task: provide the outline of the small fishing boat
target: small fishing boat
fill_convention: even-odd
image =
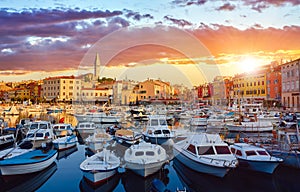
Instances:
[[[35,149],[33,150],[29,150],[26,152],[20,155],[18,155],[0,160],[0,171],[1,175],[5,176],[8,175],[15,175],[32,173],[40,171],[46,168],[52,164],[55,160],[57,156],[57,151],[52,149],[48,150],[40,149]]]
[[[88,157],[80,164],[80,168],[83,173],[83,175],[87,182],[93,185],[98,185],[102,183],[112,177],[117,173],[117,170],[120,165],[120,161],[118,157],[112,152],[104,148],[104,150],[93,155],[94,156]]]
[[[255,171],[267,173],[272,174],[279,164],[283,162],[283,159],[272,156],[267,152],[267,150],[261,147],[256,146],[245,143],[235,143],[232,145],[230,145],[230,149],[233,154],[235,155],[239,162],[239,167]]]
[[[164,115],[149,115],[149,120],[146,127],[145,131],[143,132],[144,138],[144,140],[148,142],[149,141],[154,144],[162,144],[167,143],[170,139],[174,138],[174,134],[169,128],[167,122],[166,116]]]
[[[85,133],[94,133],[96,128],[96,127],[95,123],[91,122],[79,122],[76,128],[80,134]]]
[[[72,134],[74,130],[74,129],[71,124],[61,123],[57,123],[59,124],[54,124],[53,126],[53,130],[57,136],[68,135],[72,135]]]
[[[55,138],[55,133],[54,135],[53,129],[50,122],[48,121],[35,121],[37,122],[33,122],[30,124],[28,132],[27,132],[25,140],[32,141],[32,142],[34,145],[34,147],[39,147],[43,144],[42,143],[48,144],[52,142]]]
[[[95,153],[102,150],[104,147],[104,145],[113,140],[112,136],[107,133],[101,132],[96,131],[96,132],[91,135],[88,136],[85,141],[86,141],[85,143],[88,149]]]
[[[142,141],[142,134],[134,132],[133,130],[127,129],[120,129],[115,132],[115,140],[120,143],[122,144],[126,144],[130,145],[138,143],[141,141]]]
[[[54,148],[55,148],[60,151],[62,150],[66,150],[70,148],[75,147],[77,144],[78,140],[76,135],[67,135],[69,136],[60,137],[52,141]]]
[[[231,152],[229,148],[227,143],[222,140],[219,134],[198,133],[198,134],[188,136],[187,138],[174,144],[173,149],[174,154],[175,158],[185,165],[191,169],[195,171],[212,175],[219,177],[224,177],[231,169],[236,168],[238,162],[235,156]]]
[[[133,145],[125,151],[124,160],[126,164],[126,168],[131,170],[137,174],[143,177],[146,177],[156,172],[162,168],[164,164],[168,161],[168,156],[164,148],[159,145],[143,142],[136,145]]]

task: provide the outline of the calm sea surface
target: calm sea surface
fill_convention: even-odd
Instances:
[[[227,191],[252,191],[256,192],[263,191],[296,191],[300,191],[300,170],[281,166],[276,169],[273,175],[270,175],[237,169],[233,170],[223,178],[219,178],[195,172],[189,169],[174,159],[159,172],[145,179],[123,168],[119,168],[119,173],[110,180],[102,185],[95,188],[86,183],[79,168],[80,163],[85,159],[88,153],[83,144],[66,151],[60,152],[57,161],[44,171],[38,173],[20,176],[15,176],[7,178],[0,178],[0,191],[36,191],[45,192],[62,191],[66,192],[73,191],[133,191],[131,192],[154,191],[154,187],[159,187],[163,191],[176,191],[176,189],[185,189],[188,191],[210,191],[214,192],[218,191],[222,192]],[[116,153],[122,159],[126,147],[122,145],[116,144],[112,148]],[[172,149],[167,148],[168,154],[172,157]]]

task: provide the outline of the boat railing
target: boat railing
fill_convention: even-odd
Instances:
[[[232,160],[220,159],[212,158],[204,156],[198,156],[199,159],[203,159],[209,163],[212,164],[219,166],[221,165],[225,167],[235,167],[237,162],[237,160]]]

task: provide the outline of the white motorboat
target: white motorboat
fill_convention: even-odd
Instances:
[[[232,168],[236,168],[238,162],[235,156],[231,153],[227,143],[222,140],[219,134],[198,133],[198,134],[188,136],[187,138],[174,144],[173,148],[174,156],[182,163],[191,169],[195,170],[195,171],[212,175],[219,177],[224,177]]]
[[[163,144],[167,142],[171,139],[174,138],[174,132],[172,132],[169,128],[167,124],[166,116],[164,115],[150,115],[149,118],[149,120],[147,124],[146,129],[143,133],[145,142],[146,141],[149,141],[154,144]]]
[[[143,142],[140,143],[136,145],[133,145],[125,151],[124,160],[126,164],[125,166],[126,168],[131,170],[137,174],[143,177],[146,177],[158,171],[168,160],[168,156],[164,148],[159,145]]]
[[[239,167],[261,172],[272,174],[278,165],[283,162],[283,159],[272,156],[267,152],[267,150],[261,147],[256,146],[245,143],[235,143],[232,145],[230,145],[231,152],[235,155],[239,162]]]
[[[77,126],[76,127],[77,131],[81,134],[84,133],[94,133],[96,128],[95,123],[91,122],[79,122]]]
[[[142,137],[143,135],[132,130],[128,129],[120,129],[115,132],[115,140],[122,144],[128,144],[130,145],[138,143],[141,141],[142,141]]]
[[[67,136],[56,138],[58,139],[53,140],[53,143],[52,141],[54,148],[55,148],[60,151],[69,149],[76,146],[78,141],[77,136],[75,135],[67,135]]]
[[[112,177],[117,173],[117,170],[120,165],[120,161],[118,157],[112,152],[108,150],[104,149],[103,151],[97,153],[90,157],[88,157],[80,164],[80,168],[83,173],[84,178],[91,184],[93,185],[97,185],[102,183]]]
[[[32,141],[32,142],[34,146],[32,147],[40,147],[44,142],[44,144],[51,143],[55,138],[55,133],[54,135],[53,129],[50,122],[46,121],[35,121],[30,124],[28,132],[27,132],[25,140]]]
[[[113,139],[112,136],[107,133],[103,132],[97,132],[97,131],[91,135],[88,136],[85,141],[87,142],[85,143],[88,149],[95,153],[102,150],[103,149],[105,144],[109,142]]]
[[[247,122],[233,123],[226,123],[225,126],[228,130],[230,132],[250,132],[254,133],[265,132],[272,132],[273,128],[271,121],[255,121],[253,122],[249,121],[245,121]]]
[[[72,135],[72,134],[74,130],[74,129],[71,124],[61,123],[57,123],[59,124],[54,124],[53,127],[53,129],[56,135],[59,136],[68,135]]]

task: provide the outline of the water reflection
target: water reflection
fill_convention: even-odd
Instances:
[[[120,174],[116,174],[111,178],[103,183],[97,186],[90,185],[83,176],[80,182],[80,186],[79,184],[80,191],[85,192],[107,192],[114,191],[114,190],[118,184],[120,180],[121,176]]]
[[[289,167],[284,166],[280,166],[274,171],[276,171],[274,175],[274,184],[277,192],[278,191],[284,191],[286,192],[299,191],[300,187],[300,181],[299,183],[300,173],[300,169],[297,169]]]
[[[50,166],[43,170],[39,172],[30,174],[16,175],[10,176],[0,177],[0,186],[1,186],[0,190],[3,191],[20,192],[18,191],[27,192],[35,191],[39,188],[56,172],[57,168],[57,164],[55,162],[50,165]]]
[[[145,178],[142,177],[129,170],[125,170],[127,171],[122,175],[122,184],[124,187],[126,191],[153,191],[152,183],[154,179],[158,179],[162,181],[167,187],[168,183],[169,185],[170,179],[168,175],[169,171],[166,167],[165,169],[161,169],[160,171]]]
[[[190,191],[212,191],[216,192],[221,191],[219,192],[243,191],[247,191],[251,192],[256,191],[277,191],[274,185],[274,180],[272,175],[256,172],[254,172],[238,169],[233,170],[227,175],[223,178],[220,178],[205,174],[196,172],[190,169],[174,158],[173,166],[177,173],[184,186]]]
[[[67,149],[68,150],[58,151],[58,152],[57,160],[63,159],[63,158],[67,159],[66,158],[73,153],[78,150],[77,146],[74,146],[74,147]]]

